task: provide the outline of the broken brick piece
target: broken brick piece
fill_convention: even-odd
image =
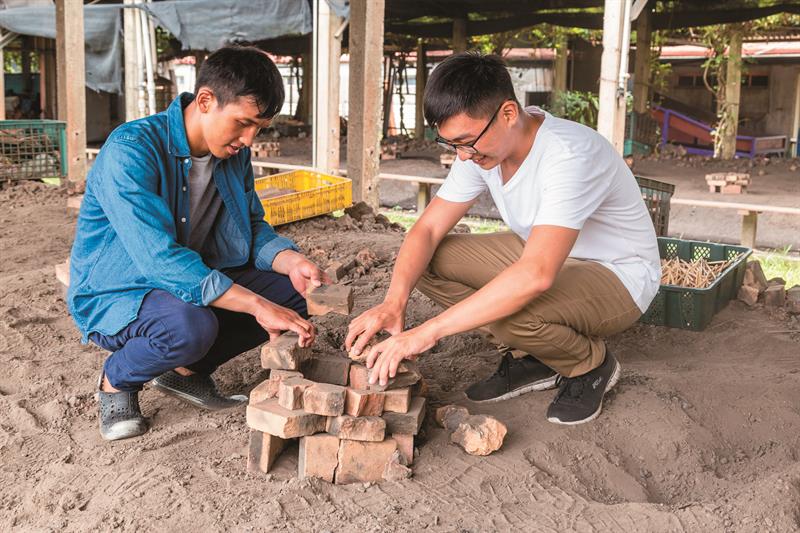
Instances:
[[[285,379],[279,383],[277,396],[279,405],[284,408],[290,410],[303,409],[303,394],[306,389],[314,385],[314,382],[298,377],[291,377]]]
[[[270,370],[269,381],[269,397],[277,397],[279,385],[283,381],[291,377],[295,377],[304,378],[303,374],[299,371],[278,369]],[[253,401],[250,403],[258,403]]]
[[[758,260],[757,260],[747,262],[745,274],[744,283],[750,286],[756,287],[760,293],[765,291],[768,285],[767,280],[760,263]]]
[[[268,369],[299,370],[302,362],[309,358],[311,352],[310,348],[301,348],[298,343],[299,337],[295,332],[286,332],[275,339],[269,342],[262,347],[261,358],[262,367]]]
[[[775,308],[784,306],[785,300],[785,289],[784,285],[770,285],[764,292],[764,302],[766,306]]]
[[[259,384],[250,391],[249,396],[249,403],[251,404],[260,402],[268,399],[274,397],[274,394],[272,392],[272,384],[271,380],[267,379]]]
[[[333,435],[323,434],[301,437],[299,445],[298,472],[298,478],[315,477],[333,483],[336,469],[338,463],[339,439]]]
[[[345,386],[348,382],[351,359],[339,356],[322,356],[309,359],[303,363],[302,367],[304,376],[311,381]]]
[[[388,390],[382,393],[384,396],[384,412],[407,413],[409,409],[411,400],[411,389],[407,387],[396,389]]]
[[[750,307],[755,306],[758,300],[759,292],[758,288],[752,286],[746,285],[742,285],[739,290],[737,296],[738,299],[743,302]]]
[[[324,315],[332,312],[349,315],[352,310],[353,304],[353,297],[352,288],[348,286],[335,284],[327,285],[324,284],[318,287],[311,287],[306,293],[307,306],[309,315]]]
[[[333,283],[338,283],[346,275],[347,271],[346,265],[339,261],[331,261],[328,266],[325,270],[325,274],[326,273]]]
[[[388,432],[392,433],[396,433],[417,435],[424,419],[426,399],[422,397],[412,397],[410,408],[407,413],[402,413],[384,412],[382,417],[386,422]]]
[[[330,417],[327,422],[326,431],[330,434],[334,435],[341,439],[377,442],[383,441],[385,437],[386,427],[386,423],[382,418],[373,416],[355,417],[348,415],[344,415],[336,417]]]
[[[384,393],[380,392],[348,388],[346,392],[345,409],[345,413],[352,416],[379,416],[383,413],[385,398]]]
[[[446,405],[437,409],[435,415],[435,419],[438,425],[451,431],[456,430],[461,422],[470,415],[469,411],[465,407],[454,405]]]
[[[414,385],[423,378],[415,362],[409,361],[402,361],[398,367],[397,374],[393,377],[388,378],[386,385],[382,385],[378,382],[369,385],[369,390],[383,391],[407,387]],[[370,376],[375,369],[374,366],[372,369],[369,369]]]
[[[368,378],[369,370],[366,366],[359,364],[351,364],[349,374],[349,386],[355,389],[366,390],[369,388]]]
[[[400,450],[395,450],[395,451],[386,465],[383,474],[383,479],[387,481],[401,481],[410,478],[412,475],[412,470],[403,464],[403,459]]]
[[[458,444],[469,454],[483,456],[488,455],[497,450],[502,446],[507,429],[504,424],[491,416],[481,415],[472,415],[465,418],[458,427],[451,435],[451,442]]]
[[[249,427],[285,439],[295,438],[325,431],[326,418],[322,416],[308,413],[303,410],[287,410],[279,405],[277,399],[270,399],[256,404],[248,405],[246,413],[246,420]]]
[[[397,442],[397,447],[402,459],[402,464],[407,466],[413,464],[414,452],[414,435],[410,434],[399,434],[395,433],[390,436]]]
[[[304,390],[303,397],[303,407],[306,412],[331,417],[342,415],[344,411],[346,388],[341,386],[324,383],[316,383]]]
[[[335,478],[336,484],[345,484],[357,482],[378,482],[382,480],[386,465],[391,459],[397,448],[396,442],[392,438],[379,442],[365,442],[350,440],[341,440],[338,455],[338,465]]]
[[[276,436],[253,429],[251,429],[249,443],[247,465],[247,470],[252,473],[256,473],[260,472],[265,473],[269,471],[277,458],[286,446],[286,440]]]

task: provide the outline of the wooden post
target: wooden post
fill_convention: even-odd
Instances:
[[[756,241],[758,211],[740,210],[737,212],[742,215],[741,244],[752,249],[755,249]]]
[[[133,8],[123,8],[124,69],[125,122],[139,118],[138,103],[138,94],[139,88],[138,83],[140,67],[136,45],[136,24],[135,20],[138,10]],[[137,0],[124,0],[124,5],[134,4]]]
[[[313,115],[313,147],[312,166],[328,173],[334,173],[339,167],[339,134],[340,130],[339,111],[339,74],[341,50],[341,40],[334,35],[343,20],[332,13],[326,0],[315,0],[314,9],[314,34],[313,38],[314,50],[312,55],[314,60]]]
[[[376,209],[379,205],[378,187],[381,104],[381,68],[383,57],[384,0],[352,0],[349,33],[349,95],[347,159],[347,174],[353,181],[353,197],[356,202],[363,201]]]
[[[298,101],[295,118],[307,124],[311,122],[312,115],[313,93],[313,63],[312,52],[301,54],[301,78],[302,82],[301,89],[299,93]],[[311,47],[313,50],[313,41]]]
[[[4,75],[5,77],[4,64],[4,47],[0,47],[0,120],[6,120],[5,97],[5,82]],[[0,31],[0,38],[2,34]]]
[[[458,17],[453,19],[453,34],[452,38],[453,42],[453,49],[455,53],[463,52],[467,50],[467,21],[466,17]]]
[[[67,144],[67,178],[72,183],[84,181],[86,176],[86,120],[83,4],[83,0],[56,0],[56,46],[58,113],[59,119],[66,122]]]
[[[624,147],[624,132],[626,108],[625,93],[625,83],[628,48],[626,44],[626,37],[629,33],[630,24],[629,17],[631,0],[605,0],[603,36],[603,50],[601,64],[601,73],[599,97],[598,125],[597,130],[610,141],[616,150],[621,154]]]
[[[636,49],[634,63],[633,109],[636,113],[641,114],[647,112],[649,100],[650,78],[650,61],[652,30],[650,9],[646,5],[638,18],[636,24]]]
[[[431,197],[431,184],[427,183],[418,183],[417,206],[417,212],[420,216],[430,201]]]
[[[42,39],[47,44],[40,58],[40,75],[43,79],[42,86],[43,86],[42,101],[43,118],[52,119],[57,118],[57,100],[58,96],[57,87],[57,70],[55,54],[55,50],[53,49],[54,41],[50,39]]]
[[[725,105],[723,113],[727,116],[723,119],[725,126],[722,130],[722,139],[720,149],[720,157],[727,160],[734,159],[736,152],[736,138],[738,130],[738,123],[741,87],[742,53],[742,41],[743,33],[740,27],[736,27],[732,32],[729,44],[728,56],[726,68]]]
[[[555,58],[553,68],[553,84],[551,96],[551,106],[557,99],[559,94],[565,92],[567,88],[568,46],[568,39],[566,33],[561,30],[557,30],[558,32],[556,39],[555,50]]]
[[[427,80],[427,75],[426,52],[424,41],[420,38],[418,40],[416,53],[417,57],[416,72],[415,110],[415,137],[418,139],[423,139],[425,134],[424,107],[423,104],[425,87]]]

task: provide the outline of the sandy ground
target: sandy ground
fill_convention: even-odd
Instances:
[[[492,372],[497,359],[480,335],[469,333],[444,340],[419,362],[429,384],[431,405],[460,400],[475,413],[492,414],[507,424],[510,432],[501,451],[484,458],[469,456],[449,442],[445,432],[426,421],[412,480],[374,485],[332,486],[318,480],[295,480],[296,454],[286,451],[271,474],[254,476],[245,472],[246,429],[244,411],[213,413],[201,411],[146,388],[140,398],[153,429],[141,438],[109,444],[100,439],[93,387],[105,352],[80,342],[52,271],[68,254],[76,219],[65,211],[65,191],[28,184],[0,190],[0,457],[0,531],[273,531],[659,531],[797,531],[800,525],[800,337],[782,332],[800,329],[798,320],[732,302],[702,334],[641,325],[609,340],[624,369],[621,382],[607,398],[603,415],[593,423],[571,428],[549,424],[543,414],[554,392],[534,393],[486,407],[467,403],[461,393],[468,384]],[[372,223],[322,218],[280,229],[321,262],[350,255],[367,246],[380,258],[371,271],[351,281],[356,290],[356,313],[379,301],[387,285],[393,256],[403,234]],[[266,377],[254,350],[221,367],[217,377],[225,392],[246,392]],[[347,319],[336,317],[319,320],[319,351],[329,351],[341,346]],[[411,324],[422,322],[436,311],[431,303],[416,293],[409,308]]]

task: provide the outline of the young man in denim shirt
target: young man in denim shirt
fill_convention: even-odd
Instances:
[[[223,363],[285,331],[298,333],[300,346],[310,346],[316,334],[308,320],[304,294],[308,286],[321,284],[325,275],[286,238],[278,236],[264,220],[264,212],[255,190],[249,148],[260,129],[268,126],[283,105],[284,91],[280,73],[266,54],[252,47],[226,47],[209,56],[199,71],[195,94],[183,93],[164,112],[119,126],[108,138],[89,174],[71,256],[71,283],[68,295],[69,309],[84,338],[112,352],[104,364],[100,379],[100,431],[109,440],[138,436],[148,430],[138,403],[138,391],[151,379],[155,388],[203,408],[214,409],[233,407],[247,400],[244,396],[224,397],[218,392],[211,374]]]

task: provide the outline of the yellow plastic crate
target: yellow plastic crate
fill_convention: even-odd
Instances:
[[[273,226],[284,224],[329,213],[352,205],[352,187],[350,179],[306,170],[296,170],[255,179],[255,191],[261,197],[261,202],[265,212],[265,220]],[[271,188],[276,196],[263,197]]]

